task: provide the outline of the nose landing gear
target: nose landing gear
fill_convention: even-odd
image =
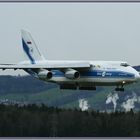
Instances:
[[[124,92],[124,87],[123,87],[126,83],[126,81],[121,81],[123,82],[118,85],[117,86],[115,89],[115,91],[120,91]]]
[[[124,93],[124,88],[120,88],[118,87],[114,89],[116,90],[114,91],[123,91]]]
[[[124,93],[124,88],[122,84],[120,88],[118,85],[115,89],[115,91],[123,91]]]

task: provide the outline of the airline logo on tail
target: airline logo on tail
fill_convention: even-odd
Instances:
[[[29,40],[27,43],[28,44],[32,44]]]
[[[36,61],[41,60],[45,60],[44,56],[41,54],[34,41],[30,33],[26,31],[22,30],[21,35],[22,33],[22,39],[23,49],[25,52],[27,56],[30,60],[33,65],[34,63],[35,65]]]
[[[32,64],[35,64],[35,60],[33,56],[33,48],[30,46],[31,42],[29,43],[30,42],[25,42],[23,38],[22,40],[23,48],[26,53]]]

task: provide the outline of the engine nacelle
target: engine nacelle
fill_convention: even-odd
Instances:
[[[65,77],[71,79],[76,79],[80,78],[80,73],[77,71],[73,69],[69,69],[65,71]]]
[[[46,70],[42,70],[38,72],[38,77],[41,79],[51,79],[53,75],[51,71]]]

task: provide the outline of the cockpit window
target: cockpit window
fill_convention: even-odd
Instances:
[[[120,65],[125,67],[130,66],[129,64],[125,63],[121,63]]]

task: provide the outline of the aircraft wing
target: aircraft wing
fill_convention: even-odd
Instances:
[[[80,62],[76,63],[67,63],[61,64],[63,63],[59,64],[0,64],[0,69],[4,70],[7,69],[61,69],[59,70],[69,68],[79,69],[83,69],[90,68],[90,63]]]

